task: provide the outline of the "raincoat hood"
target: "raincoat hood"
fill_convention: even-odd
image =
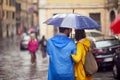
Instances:
[[[48,76],[48,80],[75,80],[74,77],[74,63],[72,59],[71,58],[71,54],[75,54],[76,50],[76,46],[74,41],[70,38],[69,38],[64,34],[58,34],[56,35],[50,39],[48,40],[47,45],[47,53],[49,56],[50,57],[49,60]]]
[[[89,49],[91,45],[90,44],[90,40],[86,38],[83,39],[79,41],[79,42],[83,44],[87,50]]]
[[[55,37],[51,39],[51,40],[56,47],[61,48],[65,47],[67,45],[69,45],[67,44],[71,41],[70,40],[67,36],[68,35],[62,34],[58,34],[54,36]]]

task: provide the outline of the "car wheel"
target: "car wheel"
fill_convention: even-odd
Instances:
[[[113,70],[113,75],[116,80],[118,77],[117,67],[114,63]]]
[[[24,47],[20,46],[20,50],[23,50],[23,48]]]

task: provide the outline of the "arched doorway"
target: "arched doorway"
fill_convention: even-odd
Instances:
[[[113,22],[116,16],[115,13],[116,12],[112,10],[110,13],[110,24]],[[111,30],[109,28],[109,35],[112,36],[113,36],[113,34]]]
[[[7,23],[6,28],[6,37],[9,38],[9,25]]]
[[[2,39],[2,21],[0,19],[0,39]]]
[[[110,13],[110,22],[112,23],[115,18],[115,12],[112,10]]]
[[[118,8],[118,14],[120,14],[120,8]]]

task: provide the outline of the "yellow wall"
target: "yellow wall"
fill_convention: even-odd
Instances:
[[[100,19],[101,23],[101,27],[104,27],[104,28],[102,28],[102,31],[104,34],[107,27],[105,27],[106,24],[107,23],[104,21],[108,21],[106,19],[107,14],[106,16],[105,12],[106,14],[106,10],[102,9],[88,9],[90,10],[86,9],[75,9],[75,13],[77,13],[87,16],[89,16],[89,13],[100,13],[101,15],[101,21]],[[66,12],[67,13],[72,12],[72,9],[51,9],[46,11],[47,13],[46,12],[46,17],[47,19],[53,16],[53,14],[58,13],[65,13]],[[47,31],[46,35],[47,33],[47,38],[49,38],[53,36],[54,34],[50,32],[53,32],[53,26],[47,26]]]
[[[6,11],[12,12],[15,12],[15,6],[12,6],[6,5],[6,0],[4,0],[3,7],[4,12],[5,11],[4,13],[6,17]],[[8,3],[9,5],[9,0]],[[11,16],[12,16],[12,15],[11,14]],[[4,16],[4,18],[5,18],[5,17]]]
[[[4,17],[2,23],[3,21],[2,28],[2,34],[3,38],[6,38],[7,36],[7,25],[8,27],[8,36],[10,37],[13,31],[14,34],[15,30],[15,6],[11,6],[9,5],[9,1],[10,0],[3,0],[3,5]],[[12,14],[14,11],[14,19],[12,18]],[[8,12],[8,19],[7,16],[7,10]],[[7,1],[8,1],[7,3],[6,1]]]
[[[70,13],[71,12],[72,14],[73,8],[75,13],[79,13],[86,16],[89,16],[90,13],[100,13],[100,17],[101,27],[102,32],[106,35],[109,35],[110,29],[109,27],[110,25],[109,10],[106,8],[105,8],[107,1],[108,0],[46,0],[44,1],[40,1],[44,3],[42,4],[40,4],[39,11],[41,15],[39,16],[40,30],[41,33],[40,33],[42,37],[42,34],[46,34],[46,37],[49,38],[53,36],[54,35],[53,30],[53,26],[44,25],[43,22],[44,21],[53,16],[53,14],[58,13],[68,13],[66,12]],[[47,32],[44,32],[45,30]],[[44,31],[42,31],[43,29]]]
[[[105,0],[47,0],[47,4],[92,4],[101,3],[101,4],[105,2]]]
[[[14,11],[15,13],[15,7],[6,5],[6,0],[4,0],[3,6],[3,10]],[[8,3],[9,5],[9,0]]]

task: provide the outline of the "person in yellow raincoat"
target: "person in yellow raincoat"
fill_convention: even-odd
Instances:
[[[73,60],[75,63],[74,67],[75,75],[75,79],[78,80],[92,80],[92,76],[86,76],[83,65],[85,60],[86,50],[89,50],[90,48],[90,40],[86,38],[85,31],[83,30],[75,30],[75,37],[77,42],[76,45],[77,51],[76,49],[76,54],[73,54],[71,55]]]

